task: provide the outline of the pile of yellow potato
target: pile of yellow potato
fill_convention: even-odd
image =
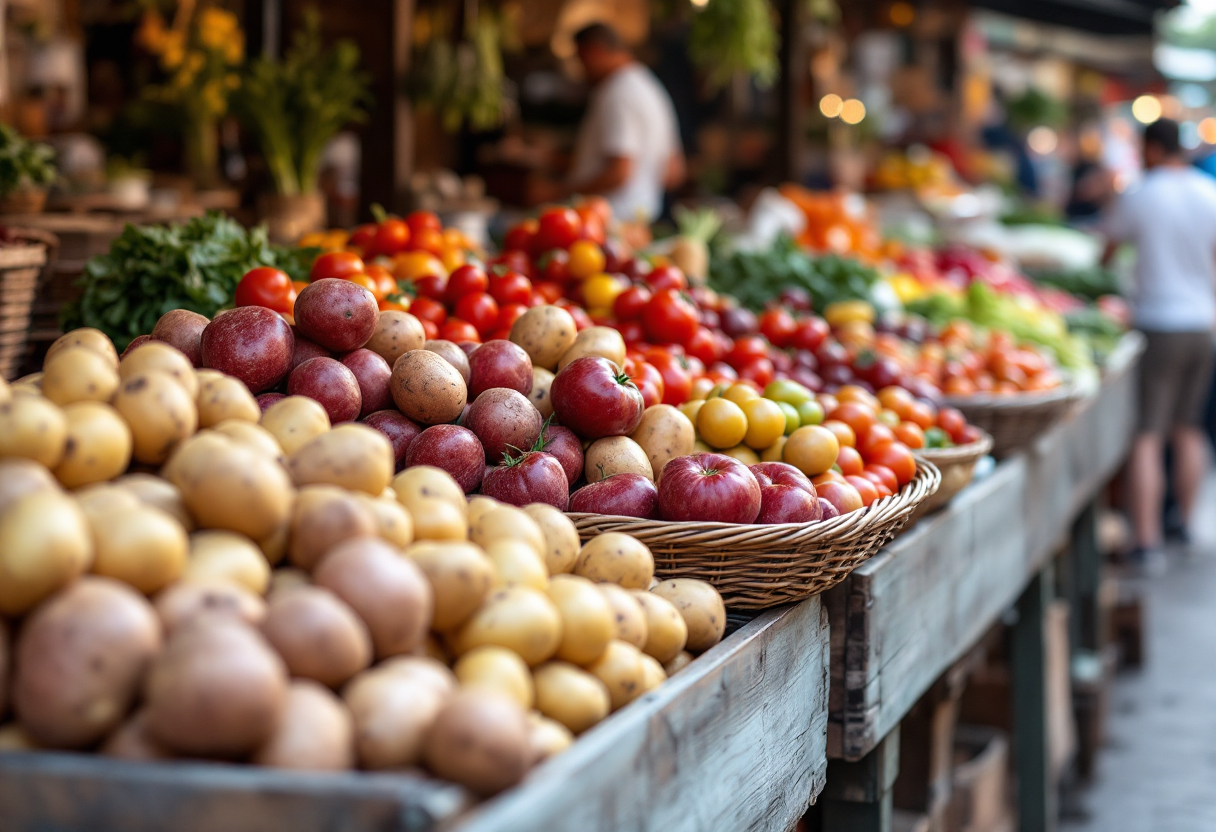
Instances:
[[[630,536],[607,533],[582,544],[570,519],[550,505],[510,507],[481,496],[468,501],[448,473],[425,466],[394,473],[392,448],[385,436],[363,424],[330,425],[324,409],[310,398],[285,397],[263,413],[243,383],[211,370],[196,370],[182,353],[161,342],[146,342],[120,360],[110,342],[97,330],[77,330],[55,342],[41,374],[0,387],[0,751],[71,748],[138,760],[196,757],[309,769],[400,769],[420,765],[481,795],[518,783],[535,763],[565,748],[576,735],[660,684],[722,638],[726,611],[711,585],[691,580],[656,581],[650,550]]]

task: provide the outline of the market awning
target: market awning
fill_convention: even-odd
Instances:
[[[1180,4],[1180,0],[973,0],[974,6],[1022,18],[1104,35],[1149,35],[1153,32],[1155,16],[1159,12],[1173,8]]]

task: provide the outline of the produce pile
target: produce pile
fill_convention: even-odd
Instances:
[[[240,307],[201,327],[194,313],[171,314],[158,323],[158,337],[118,354],[110,340],[94,328],[72,331],[51,346],[43,373],[0,388],[0,717],[11,709],[13,721],[0,726],[0,750],[68,749],[142,761],[192,757],[307,769],[399,769],[417,766],[487,796],[517,783],[536,762],[567,747],[573,737],[661,683],[722,638],[726,621],[721,598],[709,584],[693,580],[656,581],[651,552],[631,536],[605,533],[581,545],[573,522],[551,505],[528,500],[519,508],[482,496],[466,499],[466,489],[439,468],[416,464],[396,474],[393,442],[367,424],[333,422],[318,400],[290,394],[262,409],[254,396],[283,366],[282,344],[293,332],[280,316],[262,307]],[[260,362],[245,354],[240,378],[194,364],[201,356],[214,366],[239,354],[239,342],[264,346]],[[312,289],[338,283],[365,294],[354,282],[320,281],[303,291],[296,311],[307,321]]]

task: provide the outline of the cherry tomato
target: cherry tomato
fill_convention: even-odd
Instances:
[[[374,280],[377,288],[373,291],[379,297],[387,297],[398,292],[399,288],[396,280],[388,269],[378,264],[372,264],[367,266],[365,274]]]
[[[401,300],[396,300],[382,299],[378,301],[378,307],[381,312],[388,311],[394,311],[409,312],[411,304],[407,296],[398,296]]]
[[[962,444],[960,440],[967,425],[966,420],[962,413],[954,408],[943,408],[937,413],[936,425],[946,432],[956,444]]]
[[[690,398],[693,380],[693,376],[684,360],[670,349],[661,347],[652,347],[644,351],[646,361],[660,373],[663,381],[663,390],[662,403],[679,406]]]
[[[328,278],[346,279],[355,274],[360,274],[366,271],[362,258],[352,252],[344,251],[323,253],[315,260],[310,271],[310,282]]]
[[[473,325],[481,335],[485,335],[496,327],[499,310],[498,304],[488,293],[479,292],[465,295],[456,302],[454,312],[455,316]]]
[[[843,446],[839,449],[836,464],[840,469],[841,473],[846,476],[861,475],[864,469],[864,463],[861,454],[854,448],[847,446]]]
[[[843,422],[851,427],[857,437],[864,437],[876,423],[877,419],[874,410],[863,404],[846,401],[827,413],[826,418]]]
[[[526,252],[531,248],[533,239],[538,225],[536,220],[528,219],[510,228],[505,235],[503,245],[504,251],[515,251]]]
[[[659,265],[652,269],[644,278],[645,282],[655,293],[668,289],[685,290],[688,286],[688,282],[684,272],[674,265]]]
[[[309,281],[292,281],[292,287],[296,295],[309,285]]]
[[[501,329],[505,329],[509,331],[515,321],[525,313],[529,307],[525,304],[517,303],[508,303],[500,306],[496,326]]]
[[[881,423],[874,423],[862,434],[858,434],[858,448],[868,461],[877,461],[874,457],[878,451],[896,441],[895,435],[892,429]]]
[[[413,286],[415,291],[419,297],[425,297],[437,300],[442,300],[446,291],[447,283],[447,278],[436,275],[426,275],[414,281]]]
[[[365,273],[349,276],[348,280],[367,289],[375,297],[377,301],[383,299],[384,295],[380,295],[379,286],[375,278]]]
[[[422,228],[411,232],[410,245],[411,250],[426,252],[439,257],[446,252],[441,231],[429,228]]]
[[[449,318],[438,330],[438,338],[458,343],[464,341],[481,342],[480,335],[472,323],[457,318]]]
[[[724,362],[720,361],[715,361],[707,367],[706,374],[715,379],[716,382],[731,381],[729,382],[738,381],[738,374],[734,369]]]
[[[508,271],[501,274],[494,274],[489,277],[489,293],[500,306],[508,304],[527,304],[532,295],[532,283],[528,278],[518,272]]]
[[[553,249],[567,249],[578,239],[582,229],[582,222],[577,212],[565,206],[550,208],[541,213],[537,221],[537,228],[534,238],[534,245],[542,251]]]
[[[553,282],[540,282],[533,285],[533,293],[542,300],[544,304],[555,304],[563,295],[563,289],[561,285]]]
[[[643,309],[654,295],[648,287],[641,285],[634,285],[627,289],[617,296],[613,304],[613,311],[618,320],[625,321],[637,320],[640,316]]]
[[[572,303],[563,298],[558,301],[555,305],[562,306],[569,313],[574,320],[578,331],[581,331],[589,327],[594,325],[588,313],[582,307]]]
[[[880,465],[890,469],[895,475],[900,485],[904,485],[911,481],[916,473],[916,461],[910,449],[898,442],[893,442],[879,448],[869,461],[873,464]]]
[[[427,320],[421,321],[424,331],[425,338],[429,340],[439,339],[439,327],[433,321]]]
[[[627,345],[632,346],[640,344],[645,338],[645,332],[640,322],[635,320],[619,322],[615,325]]]
[[[288,275],[283,271],[270,267],[258,267],[251,270],[244,275],[236,288],[234,301],[236,306],[261,306],[277,312],[288,313],[292,311],[296,292]]]
[[[830,328],[824,319],[814,316],[802,319],[797,324],[788,344],[796,349],[817,350],[824,342],[830,333]]]
[[[577,240],[570,246],[568,254],[569,259],[568,268],[570,277],[577,280],[584,280],[603,271],[606,259],[598,244],[590,240]]]
[[[766,358],[768,353],[768,344],[762,336],[756,335],[745,335],[736,339],[725,356],[725,361],[737,370],[743,366],[758,358]]]
[[[936,419],[936,415],[933,408],[929,405],[923,402],[915,401],[907,409],[904,420],[917,424],[923,431],[934,426]]]
[[[438,216],[432,212],[422,211],[415,211],[408,215],[404,220],[409,230],[412,237],[417,237],[419,233],[425,230],[429,231],[442,232],[442,224]]]
[[[772,308],[763,313],[759,319],[760,332],[776,347],[781,348],[788,346],[796,331],[798,326],[793,317],[782,308]]]
[[[868,506],[879,499],[880,495],[876,485],[867,478],[860,475],[846,475],[845,480],[854,487],[860,496],[863,506]]]
[[[410,312],[421,321],[429,321],[438,326],[443,324],[447,319],[447,311],[443,304],[433,298],[424,296],[419,296],[412,301]]]
[[[575,207],[580,216],[595,215],[605,224],[611,221],[612,217],[612,210],[610,205],[605,197],[593,195],[582,198]]]
[[[665,391],[664,378],[658,369],[643,359],[626,358],[624,371],[635,383],[642,395],[645,408],[663,402]]]
[[[761,388],[765,387],[775,379],[776,372],[772,361],[766,357],[760,357],[752,360],[740,367],[738,371],[741,380],[747,380],[753,382]]]
[[[411,238],[411,230],[404,220],[396,218],[388,218],[379,224],[377,228],[374,243],[374,249],[377,254],[390,256],[406,250],[409,246]]]
[[[358,248],[366,254],[371,255],[375,254],[375,241],[378,228],[376,224],[372,223],[362,225],[358,226],[352,231],[348,240],[348,244]]]
[[[534,278],[535,271],[531,258],[525,251],[517,250],[506,250],[489,262],[493,266],[500,266],[508,270],[518,272],[530,279]]]
[[[720,359],[723,354],[720,343],[711,331],[702,325],[685,345],[686,353],[706,364],[710,364]]]
[[[920,426],[912,422],[900,422],[893,430],[896,439],[901,442],[909,448],[915,450],[923,448],[925,444],[925,435]]]
[[[655,294],[643,309],[642,318],[645,329],[652,341],[659,343],[684,345],[691,340],[698,327],[698,320],[696,307],[676,289],[669,289]]]
[[[468,295],[487,292],[489,280],[485,271],[478,266],[466,265],[455,269],[449,277],[443,297],[444,302],[449,306],[454,306],[464,297]]]
[[[892,493],[898,490],[899,486],[898,479],[892,470],[882,465],[874,464],[867,464],[863,475],[871,475],[884,485]]]
[[[569,253],[559,248],[547,252],[538,259],[537,264],[540,270],[540,280],[562,284],[568,282],[570,278],[569,265]]]
[[[873,483],[878,493],[879,499],[892,496],[894,492],[885,482],[882,477],[870,470],[865,470],[861,476]],[[891,479],[899,486],[892,473]]]

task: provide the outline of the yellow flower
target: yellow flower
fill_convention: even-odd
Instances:
[[[185,56],[184,42],[181,33],[176,31],[169,31],[164,34],[163,46],[160,57],[162,67],[170,71],[181,65]]]
[[[158,54],[163,50],[166,33],[164,21],[160,14],[154,10],[145,12],[136,35],[136,42],[145,49],[154,54]]]
[[[224,55],[226,62],[230,65],[238,65],[243,61],[244,55],[244,36],[238,32],[227,40],[224,50]]]
[[[217,51],[224,48],[228,40],[237,30],[237,22],[235,16],[221,9],[206,6],[200,13],[198,17],[198,29],[200,41],[207,49]]]

